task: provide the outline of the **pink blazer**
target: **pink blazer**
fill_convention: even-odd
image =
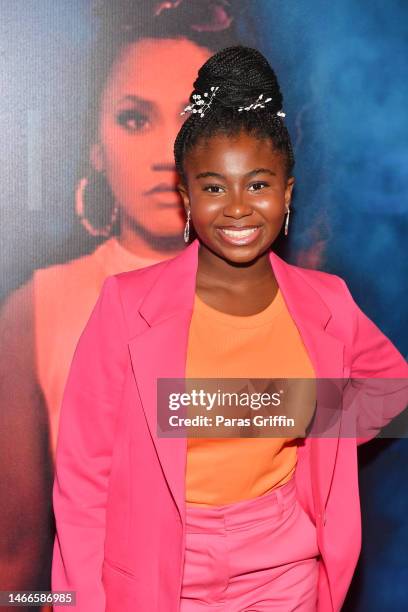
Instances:
[[[192,313],[198,258],[199,241],[195,240],[180,255],[146,268],[108,276],[75,350],[63,396],[57,445],[53,500],[57,531],[54,546],[52,569],[52,591],[71,590],[76,592],[76,612],[177,612],[179,605],[184,557],[186,438],[157,437],[156,382],[157,377],[184,378],[189,325]],[[300,503],[315,522],[322,559],[319,578],[318,612],[340,611],[360,553],[361,535],[357,463],[357,443],[371,438],[406,405],[406,401],[392,402],[379,410],[371,409],[364,415],[366,435],[361,439],[340,436],[342,418],[338,420],[333,438],[307,437],[299,447],[296,477]],[[344,281],[337,276],[288,264],[271,251],[270,261],[284,298],[310,355],[318,377],[408,378],[408,365],[401,354],[354,302]],[[66,607],[55,605],[54,611],[66,612]]]

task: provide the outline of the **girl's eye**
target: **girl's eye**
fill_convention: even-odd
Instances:
[[[149,121],[146,115],[134,109],[130,109],[118,113],[117,118],[118,123],[122,126],[129,131],[133,132],[140,131],[148,125]]]
[[[203,191],[206,191],[210,193],[220,193],[223,189],[223,188],[217,185],[208,185],[203,188]]]
[[[225,190],[224,189],[223,187],[213,184],[215,185],[208,185],[203,188],[203,191],[206,191],[210,193],[220,193]],[[258,191],[262,189],[264,186],[268,186],[268,183],[261,181],[256,182],[250,185],[250,190],[254,191]]]
[[[251,187],[254,187],[255,189],[253,190],[257,191],[262,189],[264,185],[265,186],[268,186],[268,183],[264,182],[258,182],[251,184],[250,188]]]

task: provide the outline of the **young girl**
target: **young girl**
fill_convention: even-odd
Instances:
[[[214,610],[233,612],[339,611],[343,604],[360,551],[360,518],[356,444],[369,439],[404,407],[404,398],[386,402],[380,414],[361,403],[355,421],[357,436],[339,435],[350,431],[350,411],[335,420],[329,437],[301,437],[288,430],[279,437],[166,437],[158,427],[163,421],[163,407],[158,404],[158,383],[163,379],[275,379],[404,378],[408,373],[408,365],[394,346],[355,304],[343,280],[335,275],[289,265],[270,248],[282,231],[288,234],[294,159],[277,79],[266,59],[257,50],[238,46],[224,49],[207,60],[199,71],[185,114],[189,114],[176,139],[174,150],[186,216],[185,241],[193,224],[197,237],[180,255],[149,267],[108,276],[77,346],[64,392],[57,449],[54,500],[57,534],[54,547],[52,590],[76,592],[76,612],[135,611],[164,612]],[[298,407],[306,428],[321,409],[321,396],[312,408],[303,396]]]

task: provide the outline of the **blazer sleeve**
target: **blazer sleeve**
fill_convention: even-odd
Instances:
[[[102,567],[104,555],[105,521],[107,494],[115,429],[127,364],[127,338],[124,318],[115,276],[108,276],[104,281],[100,294],[77,344],[64,389],[57,441],[55,475],[53,489],[53,503],[56,525],[52,565],[52,591],[76,591],[76,612],[105,612],[105,595],[102,580]],[[55,611],[66,612],[66,606],[53,605]]]
[[[391,341],[358,306],[352,297],[345,281],[341,279],[344,289],[351,304],[354,314],[354,324],[353,337],[351,345],[351,362],[350,377],[352,388],[347,400],[347,408],[353,407],[356,415],[356,423],[357,443],[361,444],[374,438],[389,422],[403,411],[408,406],[408,365],[406,360]]]

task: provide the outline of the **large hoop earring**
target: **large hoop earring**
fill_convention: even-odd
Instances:
[[[188,211],[186,224],[184,230],[184,240],[186,244],[189,240],[189,236],[190,222],[191,214],[189,209]]]
[[[110,220],[104,227],[95,227],[88,219],[85,212],[85,193],[86,189],[89,184],[89,177],[83,177],[78,183],[75,192],[75,212],[81,223],[89,234],[93,236],[98,236],[109,237],[113,227],[118,217],[119,208],[116,202],[114,202]],[[104,172],[97,174],[103,176]]]
[[[286,217],[284,231],[284,235],[286,236],[288,235],[289,221],[290,209],[289,206],[286,210]]]

